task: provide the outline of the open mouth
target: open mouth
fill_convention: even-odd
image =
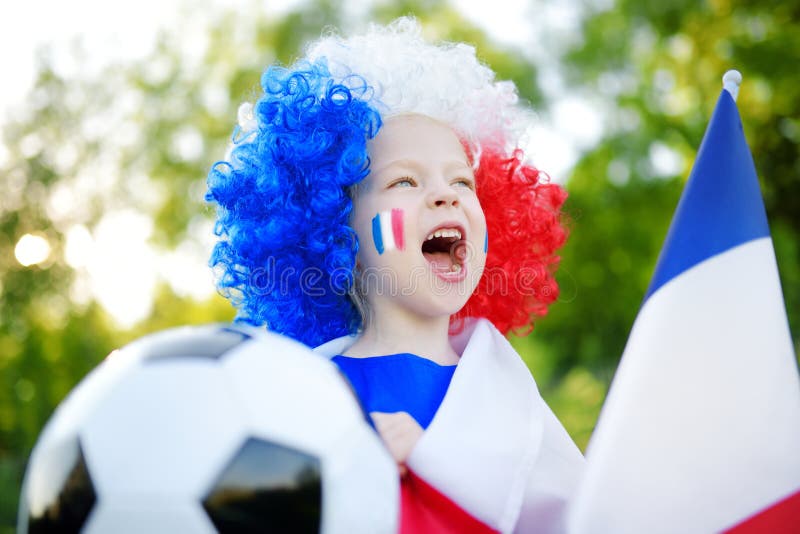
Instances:
[[[423,242],[421,249],[423,255],[432,267],[433,271],[438,274],[451,273],[455,275],[462,273],[466,257],[467,249],[464,229],[458,226],[442,226],[431,232]]]

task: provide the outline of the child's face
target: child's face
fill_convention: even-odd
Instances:
[[[371,172],[358,187],[351,221],[359,239],[358,259],[362,273],[362,285],[371,314],[406,313],[428,317],[449,316],[462,308],[476,287],[485,266],[486,221],[475,190],[474,174],[459,140],[450,127],[422,115],[404,115],[389,118],[368,146]]]

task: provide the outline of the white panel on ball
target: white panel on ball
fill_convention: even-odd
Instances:
[[[213,534],[217,531],[201,506],[193,502],[175,502],[165,503],[162,498],[135,496],[128,501],[113,501],[107,504],[101,500],[98,507],[92,512],[83,534],[145,534],[172,533]]]
[[[271,335],[269,339],[270,357],[266,357],[260,349],[265,345],[250,344],[237,348],[224,360],[223,365],[234,385],[235,392],[240,395],[249,426],[255,432],[266,433],[276,439],[283,439],[316,454],[325,454],[348,427],[365,425],[358,402],[347,387],[343,387],[345,380],[333,364],[326,359],[309,351],[305,347],[285,338],[274,339]],[[314,425],[298,424],[302,421],[313,421]],[[287,404],[292,406],[291,410],[286,409]]]
[[[333,445],[323,464],[323,521],[322,534],[348,534],[362,531],[363,525],[371,525],[375,533],[394,533],[398,530],[400,491],[396,464],[387,451],[378,443],[376,434],[366,425],[352,427],[343,439]],[[363,488],[355,499],[351,488]]]
[[[217,360],[178,358],[144,362],[117,384],[113,395],[109,395],[86,425],[83,432],[87,461],[99,494],[136,493],[184,494],[199,499],[204,486],[214,475],[214,469],[222,463],[244,439],[240,408],[232,395],[230,386],[222,374]]]

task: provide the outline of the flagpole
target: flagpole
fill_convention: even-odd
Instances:
[[[731,95],[734,101],[736,101],[738,95],[739,87],[742,81],[742,74],[737,70],[728,70],[723,76],[722,80],[724,89],[728,91]]]

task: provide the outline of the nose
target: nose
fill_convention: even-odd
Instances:
[[[427,197],[427,202],[429,207],[457,207],[459,204],[459,198],[457,192],[447,184],[441,184],[430,191]]]

